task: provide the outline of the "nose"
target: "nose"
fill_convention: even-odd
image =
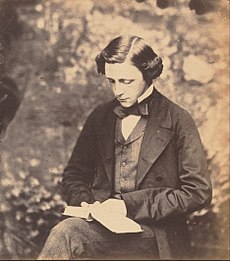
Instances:
[[[122,94],[123,96],[124,90],[124,88],[122,87],[120,83],[115,83],[113,88],[115,96],[120,97]]]

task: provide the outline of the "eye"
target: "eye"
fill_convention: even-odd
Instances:
[[[131,84],[134,80],[122,79],[121,81],[122,83],[127,85]]]
[[[109,83],[110,84],[114,84],[115,82],[115,80],[110,78],[107,78],[107,80]]]

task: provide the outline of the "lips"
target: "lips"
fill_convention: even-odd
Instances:
[[[119,102],[123,102],[128,100],[128,98],[123,99],[119,98],[118,99]]]

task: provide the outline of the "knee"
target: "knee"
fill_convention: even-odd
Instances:
[[[76,218],[67,218],[59,223],[54,227],[51,230],[50,234],[57,236],[59,235],[63,235],[70,234],[72,232],[76,232],[76,228],[82,225],[80,225],[80,224],[83,220]]]

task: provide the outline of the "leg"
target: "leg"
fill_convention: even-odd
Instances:
[[[102,256],[106,255],[106,250],[110,249],[113,239],[115,235],[99,224],[95,221],[91,222],[87,222],[84,220],[77,218],[68,218],[57,225],[52,229],[38,258],[38,260],[47,259],[72,259],[81,257],[88,258],[99,255]]]
[[[77,218],[68,218],[60,223],[52,229],[40,254],[37,260],[48,259],[65,259],[100,258],[100,260],[111,258],[144,258],[154,258],[158,257],[158,251],[155,239],[152,231],[150,234],[150,229],[144,226],[143,228],[145,232],[136,234],[120,234],[118,235],[111,232],[97,222],[96,221],[90,222]]]
[[[122,260],[159,260],[159,253],[157,244],[154,232],[150,227],[142,224],[141,226],[144,232],[140,233],[128,234],[124,234],[116,235],[116,239],[115,244],[117,244],[117,248],[113,246],[113,251],[111,254],[113,258],[118,258]]]

